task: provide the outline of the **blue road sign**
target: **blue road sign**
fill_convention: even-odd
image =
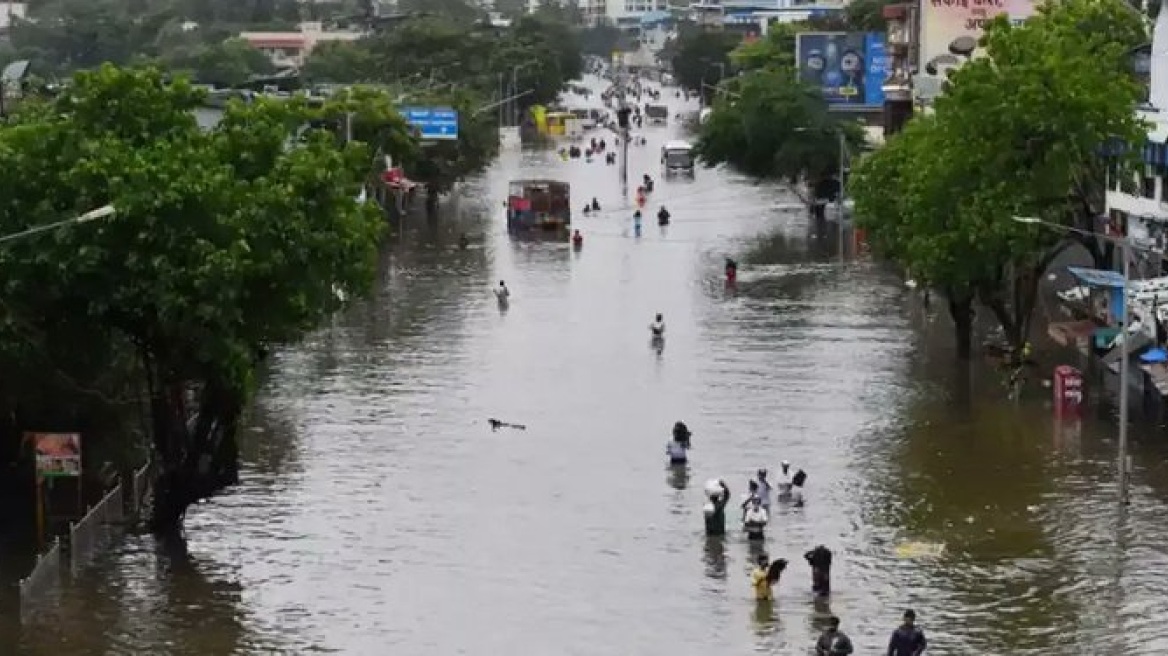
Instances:
[[[422,140],[457,140],[459,135],[458,112],[450,108],[438,107],[425,108],[413,107],[406,107],[399,110],[406,122],[418,130]]]

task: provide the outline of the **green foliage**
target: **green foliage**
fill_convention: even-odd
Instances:
[[[480,5],[460,0],[401,0],[398,4],[398,10],[405,14],[429,15],[466,26],[482,21],[487,18],[487,13]]]
[[[752,71],[739,77],[735,92],[719,100],[710,116],[701,128],[696,148],[706,165],[729,164],[749,175],[792,183],[807,182],[815,186],[836,176],[839,159],[839,133],[843,132],[851,150],[863,145],[863,130],[852,123],[842,122],[828,115],[825,102],[817,90],[797,82],[790,68]]]
[[[603,58],[605,61],[609,61],[613,52],[631,49],[636,44],[630,43],[624,32],[612,25],[603,23],[580,31],[579,37],[582,53]]]
[[[703,89],[703,85],[717,85],[725,75],[729,75],[732,64],[729,55],[741,42],[741,38],[738,34],[731,32],[706,30],[693,27],[681,27],[675,40],[667,46],[674,75],[678,84],[694,93],[703,93],[709,96],[709,89]]]
[[[853,0],[844,7],[844,19],[850,31],[886,31],[887,23],[883,17],[883,10],[885,6],[902,4],[904,0]]]
[[[275,69],[268,57],[242,39],[229,39],[216,44],[198,46],[191,50],[174,52],[167,56],[164,61],[171,70],[187,72],[196,82],[229,88],[243,85],[250,79],[256,76],[273,74]]]
[[[349,137],[373,149],[374,158],[373,173],[382,170],[380,155],[389,155],[397,162],[417,161],[421,152],[413,130],[398,113],[395,96],[385,89],[366,86],[352,86],[339,91],[330,98],[321,109],[314,113],[315,117],[333,130],[340,144]]]
[[[214,130],[200,130],[192,113],[202,95],[181,79],[169,84],[156,70],[120,70],[108,65],[76,75],[65,92],[40,106],[27,105],[0,130],[0,183],[7,190],[0,204],[0,233],[6,234],[70,217],[112,201],[116,216],[19,241],[0,250],[6,280],[0,290],[0,332],[30,334],[21,342],[0,341],[0,359],[26,360],[30,348],[58,355],[51,360],[62,369],[39,373],[38,383],[72,371],[71,352],[88,371],[99,367],[134,374],[151,399],[155,450],[163,467],[155,510],[156,528],[173,531],[187,505],[228,483],[236,465],[232,434],[261,354],[274,345],[297,339],[341,306],[337,289],[353,299],[370,289],[382,219],[376,210],[354,201],[371,159],[370,149],[357,141],[340,148],[331,134],[311,129],[288,147],[312,112],[301,103],[264,100],[249,105],[233,104]],[[58,386],[54,398],[66,403],[78,392]],[[198,405],[187,408],[181,398],[193,391]],[[9,407],[22,403],[18,395],[0,398]],[[189,426],[184,418],[196,409],[201,420]]]
[[[951,289],[975,290],[982,298],[999,299],[1006,271],[1025,272],[1033,280],[1033,267],[1045,266],[1048,252],[1063,238],[1057,231],[1019,224],[1010,217],[1021,215],[1088,229],[1099,210],[1088,201],[1102,181],[1096,178],[1099,147],[1110,137],[1141,144],[1145,129],[1133,115],[1139,89],[1125,67],[1125,53],[1145,38],[1143,23],[1121,0],[1070,0],[1043,6],[1033,19],[1013,27],[1004,18],[993,21],[985,36],[987,55],[962,67],[953,76],[946,94],[937,100],[934,117],[914,119],[907,130],[861,163],[850,184],[860,221],[878,247],[923,282]],[[1012,340],[1024,340],[1031,307],[1016,306],[1007,333]]]
[[[464,90],[444,93],[419,99],[420,104],[448,106],[458,110],[460,120],[458,141],[442,141],[424,145],[416,161],[406,163],[412,177],[426,184],[431,193],[443,193],[450,190],[455,183],[486,168],[498,153],[498,131],[494,112],[478,110],[482,99],[471,92]]]
[[[728,56],[736,69],[743,71],[751,71],[765,69],[781,69],[793,71],[795,66],[796,36],[800,31],[807,31],[806,25],[799,23],[775,23],[769,27],[767,34],[762,38],[738,45]]]
[[[347,41],[331,41],[318,44],[313,49],[302,70],[304,77],[312,83],[325,82],[339,84],[371,83],[382,77],[378,58],[364,44]]]
[[[567,83],[582,74],[583,62],[578,34],[565,21],[563,8],[549,6],[517,19],[509,29],[498,30],[440,15],[430,15],[408,20],[389,31],[353,44],[314,51],[305,68],[316,82],[366,81],[404,90],[399,100],[401,104],[451,106],[460,112],[460,140],[429,144],[420,152],[400,156],[411,176],[426,183],[431,191],[444,192],[459,180],[484,169],[497,153],[498,135],[494,112],[481,110],[499,98],[502,90],[510,87],[513,74],[517,90],[531,92],[517,101],[521,108],[554,102]]]
[[[293,29],[299,18],[298,4],[293,0],[255,0],[240,2],[225,0],[165,0],[159,3],[148,3],[143,0],[49,0],[30,5],[29,20],[16,22],[10,33],[14,57],[31,59],[39,72],[62,73],[97,66],[105,62],[124,64],[143,58],[189,58],[198,46],[214,46],[246,29]],[[187,22],[196,23],[198,27],[192,28]]]

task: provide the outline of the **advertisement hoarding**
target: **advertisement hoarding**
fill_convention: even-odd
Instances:
[[[889,73],[883,33],[811,32],[796,35],[796,54],[800,81],[820,88],[830,107],[879,107],[884,101],[882,86]]]
[[[1005,13],[1012,21],[1021,22],[1035,13],[1035,2],[1031,0],[923,0],[920,4],[920,61],[914,83],[915,96],[926,101],[938,96],[948,73],[977,54],[978,42],[988,21]]]
[[[81,475],[81,435],[74,433],[28,433],[25,438],[33,443],[36,456],[36,472],[39,478],[65,477],[75,477]]]

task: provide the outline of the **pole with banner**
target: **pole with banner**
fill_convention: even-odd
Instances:
[[[38,551],[44,550],[46,528],[45,509],[43,490],[43,479],[39,473],[35,476],[35,481],[36,527]]]
[[[79,500],[83,498],[81,471],[81,435],[76,433],[27,433],[25,439],[32,443],[35,453],[35,487],[37,531],[37,537],[40,548],[44,547],[46,530],[47,499],[44,492],[46,479],[65,478],[76,478]],[[79,507],[83,510],[83,504]]]

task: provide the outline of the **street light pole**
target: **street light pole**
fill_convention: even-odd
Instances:
[[[1129,329],[1131,313],[1129,298],[1130,274],[1130,250],[1128,246],[1129,240],[1125,237],[1122,250],[1123,264],[1123,284],[1122,289],[1123,311],[1120,375],[1120,395],[1118,453],[1119,491],[1121,504],[1129,503],[1129,477],[1130,471],[1128,451],[1129,391],[1130,336]]]
[[[0,244],[21,239],[26,237],[53,230],[70,225],[79,224],[110,217],[117,212],[113,205],[105,205],[72,218],[38,226],[15,233],[0,236]]]
[[[839,153],[838,154],[838,176],[837,205],[837,223],[839,256],[842,262],[845,256],[844,249],[844,186],[845,164],[845,153],[846,145],[844,131],[837,129]]]
[[[1118,239],[1067,226],[1064,226],[1033,217],[1024,217],[1014,216],[1013,220],[1020,223],[1039,225],[1058,230],[1096,237],[1103,237],[1121,247],[1123,262],[1121,291],[1123,304],[1120,335],[1121,339],[1120,350],[1121,358],[1119,375],[1120,381],[1117,467],[1120,504],[1128,505],[1130,498],[1130,466],[1128,425],[1129,421],[1129,398],[1130,322],[1131,313],[1129,296],[1130,284],[1130,256],[1133,250],[1130,238]]]

